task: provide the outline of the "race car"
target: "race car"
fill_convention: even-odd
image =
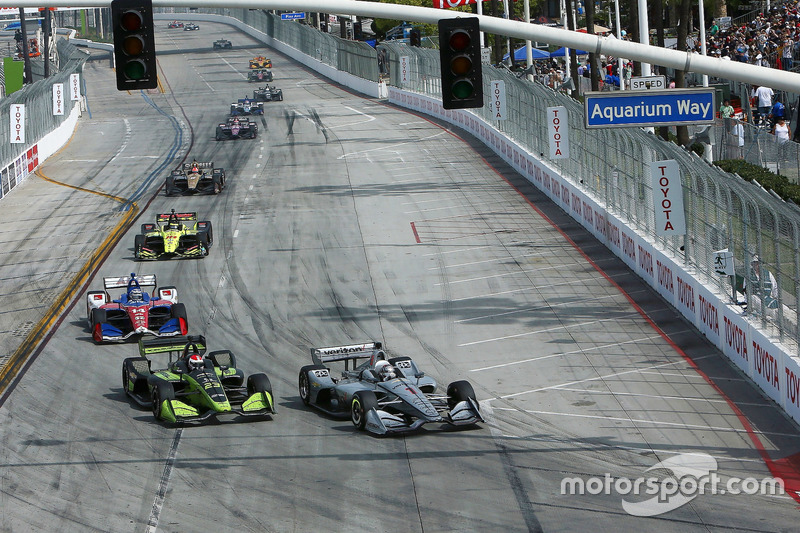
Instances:
[[[248,138],[252,139],[256,138],[258,130],[257,124],[246,119],[242,119],[238,117],[230,117],[227,122],[219,124],[216,129],[216,133],[215,137],[217,141],[232,139]]]
[[[249,69],[268,68],[266,69],[272,68],[272,64],[271,60],[263,56],[257,56],[249,61]]]
[[[246,97],[239,100],[235,103],[231,103],[230,108],[230,116],[251,115],[264,115],[263,103],[257,102],[252,99]]]
[[[168,24],[168,28],[172,29],[173,28],[183,28],[185,23],[177,21],[172,21]]]
[[[219,40],[213,42],[213,49],[231,49],[232,47],[232,42],[226,39],[217,39]]]
[[[188,324],[185,306],[178,302],[178,292],[174,286],[157,287],[156,275],[137,276],[132,272],[130,276],[112,277],[104,277],[104,291],[88,291],[87,296],[87,320],[94,342],[98,344],[106,342],[122,342],[135,335],[146,334],[162,337],[185,335],[188,330]],[[123,289],[116,299],[112,299],[110,291],[114,289]],[[142,287],[153,287],[152,294],[145,291]]]
[[[194,161],[190,163],[185,163],[176,169],[172,171],[171,175],[166,177],[165,184],[165,196],[180,195],[207,194],[219,194],[225,187],[225,172],[223,168],[215,168],[213,162],[200,162]]]
[[[271,70],[264,68],[259,69],[255,69],[248,71],[248,82],[257,81],[255,82],[262,81],[269,82],[273,81],[273,75]]]
[[[275,413],[271,382],[265,373],[254,373],[245,378],[243,371],[237,368],[234,354],[227,350],[212,351],[206,355],[206,339],[202,336],[183,336],[170,339],[139,339],[139,357],[126,358],[123,362],[122,373],[122,383],[125,394],[141,407],[151,408],[156,420],[167,422],[198,422],[225,415],[266,418]],[[167,368],[153,370],[151,357],[158,354],[169,354]]]
[[[190,212],[176,213],[174,208],[171,213],[165,213],[157,214],[155,224],[147,223],[141,225],[141,234],[135,236],[134,245],[134,257],[139,260],[152,260],[166,258],[202,258],[207,255],[213,242],[212,226],[210,221],[198,221],[197,212]]]
[[[253,99],[257,101],[282,101],[283,97],[282,90],[274,86],[266,85],[253,91]]]
[[[456,381],[449,384],[445,394],[437,393],[437,381],[423,374],[410,357],[387,358],[380,342],[373,341],[361,344],[310,349],[314,364],[302,367],[299,374],[299,394],[303,403],[336,418],[349,418],[356,428],[378,435],[402,433],[413,431],[428,423],[444,423],[455,426],[471,426],[483,421],[473,388],[468,381]],[[339,378],[334,377],[326,364],[344,360],[344,370]]]
[[[184,26],[184,31],[193,31],[201,29],[199,27],[199,26],[193,23],[189,23]]]

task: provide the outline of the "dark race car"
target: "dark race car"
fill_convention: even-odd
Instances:
[[[176,258],[202,258],[207,256],[213,241],[212,225],[210,221],[198,221],[197,213],[193,212],[185,213],[176,213],[173,209],[172,212],[157,214],[155,223],[146,223],[141,225],[141,234],[135,236],[134,247],[134,257],[139,260],[148,260]]]
[[[369,342],[363,344],[310,349],[314,364],[302,367],[299,374],[299,394],[302,402],[336,418],[349,418],[356,428],[380,435],[413,431],[428,423],[442,423],[454,426],[471,426],[483,421],[473,388],[468,381],[456,381],[448,385],[445,394],[437,391],[437,381],[421,372],[410,357],[387,358],[380,342]],[[345,364],[341,377],[334,377],[326,364],[343,360]]]
[[[168,28],[172,29],[173,28],[183,28],[185,23],[177,21],[173,21],[168,24]]]
[[[251,69],[268,68],[266,69],[272,68],[272,64],[271,60],[263,56],[257,56],[249,61],[249,68]]]
[[[253,95],[253,99],[257,101],[282,101],[283,97],[282,90],[270,85],[265,86],[254,90]]]
[[[236,116],[263,115],[264,113],[263,103],[257,102],[252,99],[246,97],[241,99],[240,99],[235,103],[231,103],[230,108],[230,115],[235,117]]]
[[[170,286],[157,288],[156,275],[137,276],[132,272],[130,276],[114,277],[104,277],[104,291],[91,291],[87,293],[87,321],[95,343],[112,342],[122,342],[134,335],[147,334],[162,337],[185,335],[188,330],[188,322],[184,305],[177,302],[178,295],[176,287]],[[108,290],[124,289],[114,300]],[[141,287],[154,287],[151,294]]]
[[[237,117],[230,117],[227,122],[219,124],[216,129],[216,135],[215,137],[217,141],[225,140],[246,138],[253,139],[257,137],[258,128],[256,123]]]
[[[265,373],[254,373],[245,378],[244,372],[237,368],[234,354],[227,350],[214,351],[206,354],[206,339],[202,336],[189,336],[170,339],[141,339],[139,343],[140,356],[124,359],[122,371],[122,383],[125,394],[142,407],[151,408],[155,419],[166,422],[198,422],[226,415],[267,418],[275,413],[271,382]],[[150,357],[160,354],[170,354],[167,368],[153,369]]]
[[[271,70],[265,68],[248,70],[248,78],[247,78],[249,82],[269,82],[273,81],[273,74]]]
[[[213,42],[213,49],[232,49],[232,42],[226,39],[220,39],[218,40]]]
[[[199,26],[193,23],[189,23],[184,26],[184,31],[193,31],[201,29],[199,27]]]
[[[200,162],[194,161],[190,163],[185,163],[173,171],[165,180],[165,196],[180,195],[205,194],[218,194],[225,188],[225,172],[223,168],[215,168],[213,162]]]

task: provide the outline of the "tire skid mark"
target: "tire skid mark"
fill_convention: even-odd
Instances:
[[[182,428],[178,428],[174,435],[159,483],[159,487],[154,500],[152,509],[147,524],[147,533],[154,533],[157,531],[160,514],[165,501],[171,476],[173,470],[182,433]]]

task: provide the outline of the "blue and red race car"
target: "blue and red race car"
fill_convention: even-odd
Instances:
[[[95,343],[112,342],[121,342],[135,335],[146,334],[162,337],[186,335],[188,331],[188,324],[185,306],[177,301],[178,294],[176,287],[170,286],[157,288],[156,275],[137,276],[132,272],[130,276],[114,277],[104,277],[104,291],[91,291],[87,293],[87,321]],[[125,289],[116,299],[112,299],[109,289]],[[142,287],[153,287],[152,294],[142,289]]]

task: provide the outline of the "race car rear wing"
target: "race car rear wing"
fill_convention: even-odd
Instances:
[[[346,361],[370,358],[375,350],[380,350],[382,346],[381,342],[375,341],[371,342],[353,345],[318,348],[312,348],[311,353],[312,359],[316,365],[324,365],[325,363],[337,361]]]
[[[199,162],[197,163],[197,167],[201,169],[212,169],[214,166],[213,161],[211,162]],[[183,163],[182,167],[181,165],[182,170],[186,171],[191,170],[191,169],[193,165],[192,163]]]
[[[206,351],[206,338],[202,335],[193,335],[189,336],[183,336],[163,338],[140,338],[139,343],[139,352],[142,357],[146,357],[154,354],[183,352],[187,345],[193,345],[197,350],[200,355],[204,355]]]
[[[103,277],[105,290],[117,288],[127,288],[128,284],[134,275],[129,276],[113,277]],[[140,287],[157,287],[156,275],[139,275],[135,277]]]
[[[174,213],[174,215],[179,221],[197,221],[198,217],[196,212],[187,212],[185,213]],[[165,223],[169,222],[170,218],[173,214],[173,213],[159,213],[156,218],[157,223]]]

